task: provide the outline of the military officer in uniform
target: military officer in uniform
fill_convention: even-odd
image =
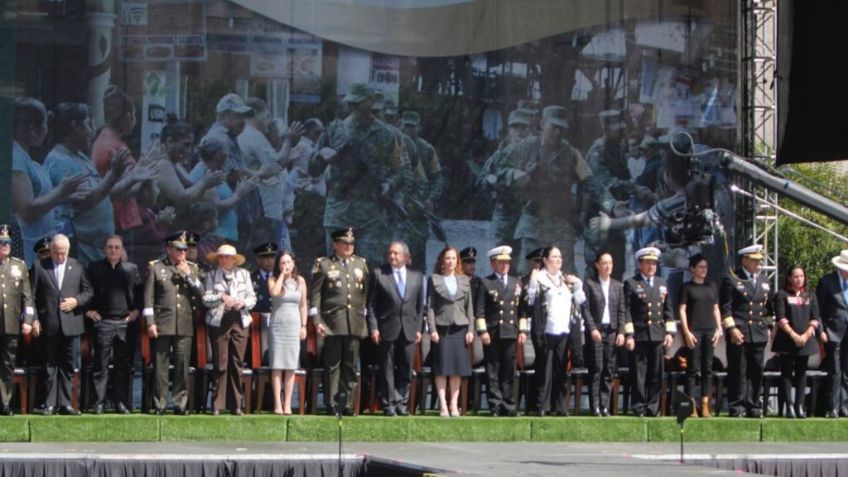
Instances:
[[[632,353],[631,377],[633,393],[631,408],[636,416],[641,417],[645,415],[654,416],[659,415],[660,388],[663,370],[664,349],[671,347],[676,329],[667,282],[656,274],[660,251],[653,247],[646,247],[636,252],[635,257],[638,263],[639,273],[625,281],[623,286],[625,311],[625,346]]]
[[[761,272],[761,262],[764,257],[762,251],[764,247],[755,244],[738,250],[738,254],[741,258],[741,267],[723,278],[719,295],[722,323],[726,338],[728,370],[727,380],[729,411],[730,417],[762,417],[762,402],[761,397],[765,347],[770,339],[774,323],[773,294],[765,274]]]
[[[49,257],[51,238],[50,236],[45,236],[38,241],[34,244],[33,249],[36,254],[37,260],[41,260],[45,259]]]
[[[475,247],[466,247],[460,251],[459,256],[461,267],[462,267],[463,275],[469,277],[471,291],[474,308],[476,310],[477,303],[476,305],[477,290],[480,284],[480,278],[476,274],[476,263],[478,252]]]
[[[518,278],[509,275],[512,249],[508,245],[492,248],[487,254],[494,273],[481,279],[476,292],[475,329],[483,345],[487,382],[487,397],[492,416],[516,416],[516,409],[513,391],[516,367],[516,341],[523,346],[528,332],[527,319],[520,317],[522,287]]]
[[[376,260],[383,256],[390,240],[388,213],[388,202],[397,197],[403,181],[401,172],[405,166],[402,143],[390,127],[373,116],[372,107],[374,90],[364,83],[353,83],[343,100],[351,111],[350,115],[340,122],[330,124],[319,139],[308,167],[309,174],[315,178],[327,171],[327,194],[323,225],[328,234],[332,231],[344,227],[350,222],[358,224],[358,252],[367,259]]]
[[[330,414],[340,411],[345,415],[353,415],[354,392],[356,388],[360,341],[368,335],[366,319],[367,291],[369,280],[369,272],[366,260],[353,254],[355,241],[355,231],[350,227],[334,231],[331,235],[335,252],[332,256],[317,259],[313,267],[310,291],[310,314],[318,334],[324,337],[324,362],[328,371],[325,400],[328,404],[327,409]]]
[[[174,370],[174,380],[172,388],[172,396],[175,408],[173,413],[180,415],[187,415],[189,365],[194,331],[193,314],[194,308],[200,306],[204,289],[198,264],[186,260],[188,232],[182,231],[167,238],[167,255],[164,259],[151,261],[145,286],[143,315],[146,321],[148,334],[153,339],[155,380],[153,397],[154,413],[162,415],[167,405],[169,365],[173,362]]]
[[[253,249],[253,253],[256,258],[257,267],[251,274],[251,278],[256,296],[256,304],[251,311],[259,313],[262,319],[260,322],[263,330],[267,330],[267,325],[271,310],[271,299],[267,283],[269,277],[273,275],[274,271],[276,255],[280,248],[273,242],[269,242],[258,246]],[[268,348],[267,337],[267,333],[261,333],[262,339],[261,348],[263,357]]]
[[[0,337],[0,396],[0,413],[9,417],[13,414],[10,404],[13,389],[12,382],[17,351],[19,333],[23,331],[25,335],[31,333],[34,319],[34,309],[28,270],[24,261],[11,256],[11,241],[8,224],[0,224],[0,285],[2,292],[0,299],[2,303],[2,312],[4,323]],[[26,406],[26,402],[21,405]]]

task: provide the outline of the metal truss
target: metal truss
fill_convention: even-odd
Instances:
[[[743,108],[741,133],[743,155],[773,166],[775,160],[777,121],[777,84],[775,80],[777,64],[777,0],[742,0],[742,73]],[[749,218],[743,220],[741,230],[736,235],[737,245],[743,246],[751,240],[764,246],[767,257],[762,265],[776,287],[779,253],[778,230],[778,211],[771,204],[778,205],[778,194],[749,183],[749,188],[759,200],[745,204]]]

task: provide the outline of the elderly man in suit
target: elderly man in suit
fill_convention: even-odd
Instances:
[[[616,364],[615,359],[616,355],[615,348],[623,346],[625,339],[625,313],[623,283],[611,277],[614,264],[612,255],[604,250],[596,254],[594,262],[597,278],[587,278],[584,286],[587,302],[583,309],[586,335],[584,353],[588,362],[591,385],[590,400],[590,407],[594,416],[609,416],[610,396],[613,376]]]
[[[76,356],[79,351],[79,336],[84,333],[83,310],[93,296],[93,290],[85,274],[84,268],[80,262],[68,256],[70,245],[68,237],[58,233],[52,240],[50,248],[50,257],[34,263],[31,279],[38,322],[36,329],[41,329],[46,338],[45,347],[46,352],[47,392],[44,414],[51,415],[57,411],[62,414],[79,415],[80,411],[72,406],[72,381],[75,366]]]
[[[771,331],[774,325],[773,294],[765,274],[761,272],[761,262],[764,257],[761,245],[755,244],[739,250],[738,254],[741,258],[741,267],[723,278],[720,290],[720,309],[723,317],[722,324],[726,334],[727,344],[729,417],[742,417],[744,413],[749,417],[758,418],[762,417],[762,402],[761,397],[765,347],[771,336]]]
[[[819,304],[820,316],[823,324],[819,335],[821,342],[825,344],[826,354],[825,367],[828,372],[827,401],[828,405],[826,417],[835,418],[839,416],[848,417],[848,332],[848,264],[848,250],[842,250],[839,256],[833,257],[832,262],[836,270],[820,279],[816,290],[817,300]]]
[[[142,307],[141,298],[141,278],[136,265],[122,260],[125,252],[121,236],[111,235],[105,241],[105,258],[90,264],[87,270],[87,276],[91,283],[94,292],[93,301],[84,315],[93,322],[95,333],[95,358],[93,368],[93,377],[95,393],[95,403],[92,410],[95,414],[102,414],[106,402],[109,377],[109,365],[113,363],[113,400],[116,412],[128,415],[132,397],[128,395],[131,363],[135,349],[132,339],[136,336],[129,331],[139,314]]]
[[[411,252],[405,242],[395,241],[389,245],[386,264],[372,271],[367,302],[367,318],[369,333],[372,340],[379,348],[380,366],[380,392],[383,409],[385,416],[408,415],[409,386],[412,376],[413,358],[416,344],[420,342],[423,314],[423,273],[406,267]]]

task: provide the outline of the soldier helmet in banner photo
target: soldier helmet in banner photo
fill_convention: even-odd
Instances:
[[[331,237],[334,242],[339,242],[351,244],[355,243],[355,231],[351,226],[346,228],[337,230],[331,233]]]
[[[348,93],[343,97],[343,102],[348,103],[359,103],[374,98],[374,92],[373,88],[366,84],[357,82],[350,85],[348,89]]]
[[[569,128],[568,117],[568,112],[563,106],[552,105],[544,108],[542,115],[543,121],[547,122],[559,127]]]
[[[420,116],[418,112],[414,111],[405,111],[402,116],[401,122],[405,126],[409,126],[416,127],[420,125]]]
[[[508,126],[523,125],[528,126],[530,121],[527,113],[521,110],[514,110],[509,113],[508,119]]]
[[[466,247],[459,252],[459,257],[462,262],[476,262],[478,252],[477,252],[476,248],[472,247]]]
[[[599,117],[601,126],[604,130],[619,130],[625,128],[625,124],[622,120],[622,116],[620,111],[615,109],[610,110],[606,110],[599,113]]]
[[[11,244],[11,240],[10,229],[8,224],[0,224],[0,245],[6,245]]]
[[[538,103],[532,100],[527,99],[523,99],[518,101],[516,109],[522,112],[531,116],[536,116],[539,112],[539,107]]]

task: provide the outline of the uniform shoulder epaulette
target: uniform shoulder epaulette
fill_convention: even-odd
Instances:
[[[352,257],[353,259],[357,259],[363,261],[363,262],[367,262],[367,259],[363,257],[358,256],[354,254]]]
[[[19,258],[15,257],[10,257],[11,261],[13,262],[25,264],[25,261]]]
[[[148,266],[150,266],[151,267],[160,262],[160,260],[156,259],[155,259],[148,262]]]
[[[186,259],[186,263],[190,266],[198,266],[198,263],[187,260]]]

